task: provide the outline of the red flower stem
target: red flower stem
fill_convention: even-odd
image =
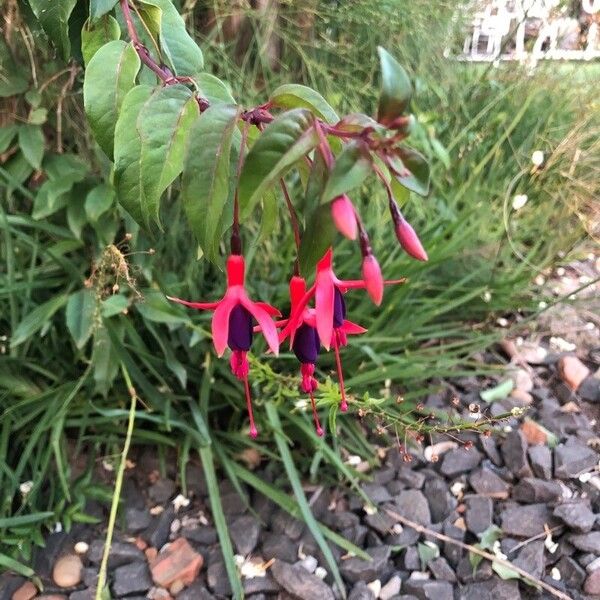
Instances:
[[[322,155],[324,159],[325,163],[330,170],[333,168],[334,162],[334,157],[326,137],[323,130],[323,123],[318,120],[315,120],[315,128],[320,141],[318,148]]]
[[[121,9],[126,23],[129,36],[136,51],[140,59],[150,70],[154,72],[161,81],[166,85],[178,83],[179,78],[173,76],[171,72],[157,63],[151,56],[148,50],[140,40],[136,29],[128,2],[128,0],[120,0]]]
[[[323,436],[324,432],[321,425],[316,408],[314,394],[311,390],[310,396],[313,418],[316,432],[319,437]]]
[[[375,172],[384,185],[388,196],[389,208],[395,226],[396,228],[403,219],[403,217],[399,207],[396,201],[392,190],[390,184],[384,174],[381,170],[377,165],[373,164],[373,168]]]
[[[342,366],[341,361],[339,349],[339,338],[337,330],[334,330],[334,338],[333,342],[336,361],[337,370],[338,378],[340,388],[341,398],[340,409],[343,413],[347,411],[348,407],[346,396],[345,389]]]
[[[242,135],[240,147],[240,151],[238,161],[236,179],[237,183],[234,195],[233,221],[230,242],[231,254],[241,255],[242,251],[242,244],[240,232],[239,217],[239,180],[244,160],[244,152],[246,147],[248,130],[248,123],[246,123],[242,129]]]
[[[250,426],[249,435],[253,438],[257,438],[258,432],[254,420],[252,403],[250,389],[249,385],[248,376],[246,375],[243,380],[244,382],[245,394],[246,398],[247,410],[249,416]]]

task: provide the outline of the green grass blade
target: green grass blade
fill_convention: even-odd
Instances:
[[[270,401],[265,404],[267,415],[273,430],[273,434],[287,474],[303,518],[307,526],[321,549],[343,598],[346,598],[345,588],[335,559],[312,512],[304,494],[301,482],[290,451],[287,445],[285,437],[281,429],[281,424],[277,410],[274,404]]]
[[[214,459],[211,447],[207,445],[199,448],[199,452],[207,485],[212,513],[219,539],[227,573],[232,590],[233,596],[236,600],[242,600],[244,596],[241,580],[238,573],[233,550],[226,519],[221,502],[220,493],[217,481],[214,465]]]

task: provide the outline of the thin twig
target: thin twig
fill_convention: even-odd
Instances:
[[[507,560],[498,557],[490,553],[475,546],[467,544],[435,531],[404,517],[391,509],[384,509],[387,514],[401,523],[414,529],[418,532],[435,538],[441,541],[453,544],[480,556],[492,562],[496,562],[501,565],[512,570],[525,579],[540,587],[552,595],[563,600],[572,600],[569,596],[538,578],[534,576]]]
[[[564,528],[561,524],[539,534],[531,537],[523,541],[516,545],[508,551],[509,555],[513,553],[519,549],[533,541],[535,541],[539,539],[544,538],[548,535],[560,529],[561,530]]]

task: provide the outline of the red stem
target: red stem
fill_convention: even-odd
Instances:
[[[317,411],[314,396],[314,394],[311,390],[310,396],[312,411],[314,423],[317,435],[320,437],[322,437],[324,433],[322,426],[321,426]]]

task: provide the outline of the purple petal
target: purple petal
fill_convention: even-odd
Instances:
[[[252,343],[253,327],[252,317],[248,310],[239,303],[232,310],[229,319],[228,345],[232,350],[247,351],[250,349]]]

